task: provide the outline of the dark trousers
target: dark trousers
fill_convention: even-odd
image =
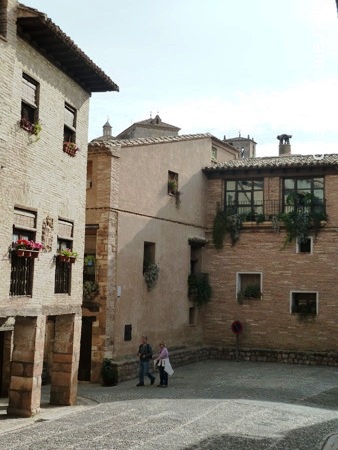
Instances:
[[[167,386],[168,384],[168,374],[163,366],[159,366],[160,381],[160,385],[164,385]]]

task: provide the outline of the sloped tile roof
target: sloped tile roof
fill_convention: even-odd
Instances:
[[[165,143],[178,142],[192,140],[210,138],[216,140],[224,145],[230,145],[222,141],[208,133],[202,133],[200,134],[195,134],[176,136],[169,136],[151,137],[132,139],[117,139],[111,136],[104,136],[95,139],[90,142],[90,145],[101,144],[117,145],[125,147],[128,147],[140,145],[148,145],[161,143]]]
[[[316,155],[295,155],[275,157],[265,157],[243,158],[229,161],[210,166],[204,168],[204,172],[225,172],[229,170],[242,169],[254,169],[277,168],[305,167],[316,166],[338,166],[338,154],[320,154]]]
[[[17,11],[17,31],[20,37],[26,40],[56,66],[63,71],[89,92],[119,91],[119,87],[72,41],[69,37],[42,12],[19,3]]]

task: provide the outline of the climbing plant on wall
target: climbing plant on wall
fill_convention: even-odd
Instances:
[[[219,249],[223,247],[224,236],[228,233],[230,237],[232,245],[236,243],[239,238],[240,230],[242,227],[242,219],[240,215],[236,214],[228,215],[223,211],[218,210],[214,220],[212,233],[213,237],[213,241],[216,248]]]

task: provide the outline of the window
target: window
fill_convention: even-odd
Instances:
[[[56,258],[55,279],[55,293],[71,294],[71,263],[62,261],[58,258]],[[73,223],[62,220],[58,220],[58,229],[57,250],[58,254],[61,250],[68,248],[72,249],[73,245]]]
[[[262,293],[262,273],[257,272],[247,273],[237,273],[237,284],[236,288],[237,298],[239,302],[250,299],[261,299]]]
[[[0,35],[5,38],[6,38],[7,34],[7,10],[8,0],[0,0]]]
[[[190,307],[189,310],[189,325],[191,326],[195,325],[196,308],[194,307]]]
[[[125,324],[124,331],[124,341],[131,341],[132,339],[132,325],[130,324],[126,325]]]
[[[176,195],[178,192],[178,174],[174,172],[170,171],[168,171],[168,194],[171,195]]]
[[[93,167],[93,163],[92,161],[88,161],[87,164],[87,182],[86,189],[91,189],[92,187],[92,183]]]
[[[224,211],[228,214],[240,214],[243,218],[244,221],[255,221],[259,215],[264,214],[263,203],[263,193],[264,185],[263,180],[236,180],[232,181],[225,181]]]
[[[290,178],[284,179],[284,196],[283,201],[284,207],[284,211],[287,212],[297,209],[319,213],[323,213],[325,209],[324,206],[324,178],[320,177],[316,178]]]
[[[144,248],[143,267],[143,273],[145,273],[147,269],[151,264],[155,264],[155,244],[153,243],[148,242],[144,242]]]
[[[318,314],[318,294],[315,292],[291,292],[291,314],[298,314],[306,316],[314,315]]]
[[[302,240],[297,238],[296,243],[296,253],[312,253],[313,251],[313,238],[311,237],[307,237]]]
[[[70,142],[75,143],[76,141],[76,110],[69,105],[65,103],[64,114],[64,142]]]
[[[15,296],[23,295],[28,296],[32,295],[34,261],[35,259],[23,256],[19,257],[15,252],[11,252],[11,270],[10,291],[10,295]],[[14,220],[12,241],[15,242],[19,239],[35,240],[36,232],[36,213],[16,208],[14,209]]]
[[[211,162],[217,162],[217,149],[214,147],[212,147],[211,154]]]
[[[38,102],[39,84],[34,80],[26,74],[23,74],[22,79],[22,91],[21,114],[21,127],[33,133],[34,131],[33,124],[38,122]]]

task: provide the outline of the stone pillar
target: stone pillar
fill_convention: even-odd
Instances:
[[[8,415],[14,415],[24,417],[30,417],[36,414],[40,411],[41,392],[41,378],[43,366],[43,362],[46,316],[30,317],[23,317],[17,316],[15,321],[13,341],[13,351],[11,365],[11,374],[9,392],[9,403],[7,411]]]
[[[81,325],[81,315],[77,314],[71,314],[67,315],[55,316],[55,332],[51,381],[51,386],[50,403],[56,405],[72,405],[76,404],[77,397],[78,377],[78,371],[80,347]]]

